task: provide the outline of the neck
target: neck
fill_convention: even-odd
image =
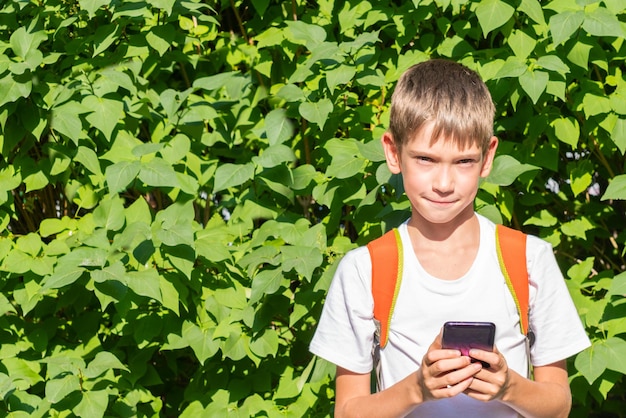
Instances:
[[[459,239],[461,243],[465,238],[472,236],[472,232],[476,231],[478,227],[478,220],[472,208],[468,208],[472,210],[465,211],[450,222],[444,223],[433,223],[426,220],[420,216],[414,213],[408,223],[409,228],[412,229],[414,234],[428,241],[437,242],[449,242],[450,239]]]

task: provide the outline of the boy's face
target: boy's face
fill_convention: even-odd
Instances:
[[[478,188],[480,178],[489,175],[497,146],[497,138],[492,137],[485,156],[479,146],[475,144],[470,147],[462,149],[452,141],[441,138],[431,145],[432,124],[429,124],[410,141],[403,146],[399,154],[391,136],[387,134],[382,138],[389,169],[395,174],[402,173],[404,188],[412,206],[412,216],[434,224],[444,224],[449,223],[473,213],[474,209],[473,204]]]

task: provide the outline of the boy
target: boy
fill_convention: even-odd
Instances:
[[[340,263],[330,288],[319,324],[310,346],[311,352],[337,365],[335,417],[518,417],[566,417],[572,404],[565,359],[590,346],[549,244],[533,236],[528,236],[526,249],[530,291],[529,322],[536,339],[529,353],[533,366],[534,381],[528,378],[526,338],[520,331],[518,312],[499,266],[495,243],[495,224],[474,212],[473,203],[481,179],[490,173],[498,142],[493,135],[494,106],[486,86],[476,73],[459,64],[443,60],[431,60],[413,66],[400,79],[393,95],[389,131],[383,135],[382,142],[390,172],[403,175],[404,188],[412,208],[410,219],[399,227],[403,248],[403,278],[393,313],[387,345],[380,352],[379,392],[370,394],[370,375],[373,365],[371,352],[374,331],[370,257],[365,246],[349,252]],[[489,321],[497,324],[494,352],[471,350],[470,357],[489,363],[486,367],[455,350],[442,350],[440,330],[445,321]]]

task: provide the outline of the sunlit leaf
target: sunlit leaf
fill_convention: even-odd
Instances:
[[[483,0],[478,5],[476,9],[476,15],[485,36],[493,30],[503,25],[512,17],[515,10],[512,6],[500,0]]]
[[[79,417],[84,418],[99,418],[104,416],[109,400],[109,394],[107,390],[92,390],[90,391],[82,392],[82,398],[79,404],[71,410]]]
[[[258,356],[262,358],[270,356],[275,356],[277,352],[279,343],[279,339],[277,334],[273,329],[269,329],[264,331],[262,335],[258,337],[254,338],[250,341],[250,349]]]
[[[603,350],[597,349],[598,345],[595,344],[591,347],[580,353],[576,356],[575,363],[576,368],[585,378],[591,385],[596,379],[602,375],[606,369],[608,364],[608,359]]]
[[[88,114],[86,118],[90,123],[101,131],[107,140],[111,139],[112,133],[118,122],[123,117],[124,111],[122,101],[105,98],[101,98],[90,95],[85,98],[82,102],[82,105],[89,109],[92,113]]]
[[[252,289],[250,299],[250,303],[255,303],[259,300],[266,294],[274,294],[280,287],[284,276],[281,269],[265,269],[253,276],[252,283]]]
[[[579,124],[577,120],[571,117],[560,117],[553,120],[552,124],[555,130],[555,134],[557,139],[569,145],[573,148],[577,146],[580,134],[580,129]]]
[[[316,124],[319,125],[320,129],[323,129],[329,115],[333,110],[333,105],[330,99],[325,98],[317,102],[304,102],[300,104],[299,109],[300,115],[307,120]]]
[[[288,117],[286,111],[283,109],[274,109],[265,117],[266,132],[270,145],[282,144],[284,142],[292,136],[294,132],[294,124]]]
[[[585,31],[591,35],[601,37],[605,36],[612,37],[624,37],[626,34],[618,19],[615,14],[614,14],[604,7],[592,8],[589,12],[586,12],[582,26]]]
[[[531,99],[533,103],[537,103],[539,99],[542,94],[546,89],[549,80],[549,76],[546,72],[537,70],[533,71],[529,70],[522,74],[519,78],[519,82],[521,86]]]
[[[59,378],[52,379],[46,382],[45,391],[46,399],[53,404],[61,401],[73,392],[80,390],[80,381],[78,376],[73,374],[68,374]]]
[[[569,39],[581,26],[585,18],[585,13],[581,11],[562,11],[564,12],[557,13],[550,17],[549,22],[550,31],[552,35],[553,41],[556,45],[562,43]]]
[[[602,196],[602,200],[614,199],[617,200],[626,200],[626,175],[622,174],[615,177],[610,181],[608,186],[606,190]]]
[[[252,163],[242,164],[230,164],[226,163],[219,166],[215,174],[214,191],[218,191],[233,187],[238,186],[253,178],[254,172],[254,166]]]
[[[539,169],[540,168],[529,164],[521,163],[511,156],[507,155],[502,155],[497,157],[494,161],[491,173],[489,175],[486,179],[487,182],[503,186],[507,186],[514,182],[521,174]]]

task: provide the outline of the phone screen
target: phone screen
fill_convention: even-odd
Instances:
[[[494,340],[495,336],[495,324],[490,322],[446,322],[443,329],[442,348],[449,349],[456,349],[461,351],[462,355],[469,356],[469,350],[473,348],[489,351],[493,351]],[[489,367],[489,365],[483,362],[484,367]]]

